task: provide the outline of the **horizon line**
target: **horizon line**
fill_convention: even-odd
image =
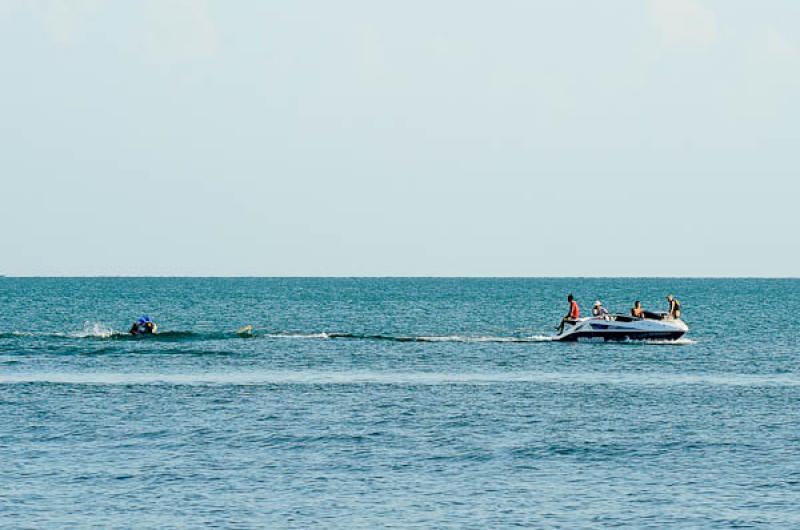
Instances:
[[[89,275],[6,275],[0,274],[0,278],[18,279],[131,279],[152,278],[175,279],[317,279],[747,279],[770,280],[798,280],[800,276],[751,276],[741,275],[721,276],[707,275],[665,276],[637,276],[621,275],[617,276],[591,275],[550,275],[528,276],[505,275],[501,276],[458,275],[306,275],[187,275],[131,275],[127,274],[111,275],[107,274]]]

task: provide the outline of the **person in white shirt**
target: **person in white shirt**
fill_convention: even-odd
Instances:
[[[609,313],[603,306],[601,301],[597,300],[595,303],[592,310],[592,316],[597,317],[607,318]]]

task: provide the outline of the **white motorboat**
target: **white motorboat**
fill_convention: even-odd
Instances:
[[[631,316],[615,314],[595,317],[588,317],[565,322],[563,332],[552,338],[556,341],[613,341],[636,340],[676,340],[683,336],[688,330],[688,326],[681,320],[672,318],[666,314],[648,313],[646,318],[639,318]]]

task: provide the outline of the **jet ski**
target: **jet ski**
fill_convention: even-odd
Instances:
[[[131,328],[129,332],[131,335],[156,334],[158,326],[148,315],[143,315],[133,323]]]
[[[683,336],[688,331],[688,327],[681,319],[674,319],[665,313],[647,313],[645,318],[639,318],[627,315],[615,314],[603,316],[582,318],[574,321],[566,321],[562,333],[553,337],[553,341],[613,341],[636,340],[676,340]]]

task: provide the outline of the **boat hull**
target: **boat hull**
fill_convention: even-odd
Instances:
[[[679,340],[686,332],[666,332],[662,333],[642,332],[612,333],[590,332],[585,333],[580,333],[572,334],[566,337],[558,337],[553,340],[564,342],[580,342],[585,341],[589,342],[600,341],[605,342],[639,340]]]
[[[688,326],[682,321],[678,319],[661,320],[649,319],[635,319],[623,316],[613,316],[608,320],[601,318],[587,318],[565,325],[564,332],[554,338],[554,340],[566,342],[587,341],[617,341],[640,340],[678,340],[688,331]]]

